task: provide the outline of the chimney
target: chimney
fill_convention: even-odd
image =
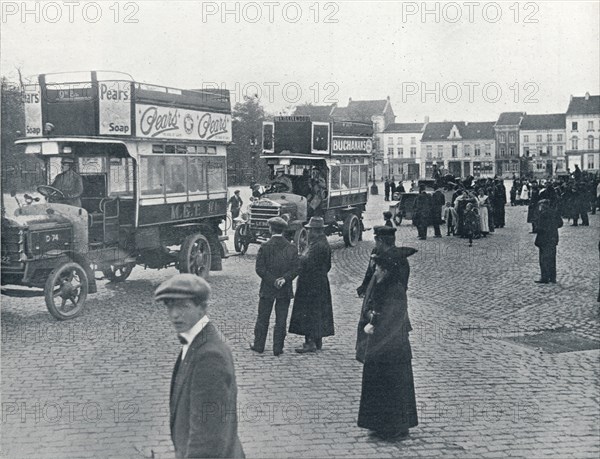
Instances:
[[[468,126],[469,124],[469,122],[467,121],[465,121],[465,126]]]
[[[428,124],[429,122],[429,116],[425,116],[424,119],[424,124]]]
[[[388,102],[390,100],[390,96],[388,94],[387,98]]]
[[[349,105],[352,101],[352,98],[350,96],[349,101]]]
[[[589,92],[586,92],[585,95],[585,100],[589,100],[590,96]]]
[[[570,97],[570,101],[574,100],[573,99],[573,95],[571,93]]]

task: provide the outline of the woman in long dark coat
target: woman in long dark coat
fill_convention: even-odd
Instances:
[[[332,302],[328,273],[331,268],[331,250],[323,230],[324,224],[322,217],[312,217],[307,226],[309,247],[307,253],[300,257],[300,268],[294,300],[292,315],[290,321],[289,332],[305,336],[305,342],[302,347],[295,350],[299,353],[312,352],[322,348],[322,338],[334,335],[334,326]]]
[[[409,339],[409,333],[412,329],[408,315],[404,267],[408,264],[406,258],[409,254],[401,248],[394,248],[374,257],[376,269],[367,289],[359,321],[356,351],[356,358],[364,364],[360,405],[357,426],[372,430],[377,436],[389,440],[405,437],[409,429],[418,425],[417,411],[411,360],[412,354]]]

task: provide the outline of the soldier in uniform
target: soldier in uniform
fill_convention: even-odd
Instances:
[[[298,274],[299,264],[297,248],[282,235],[287,226],[287,222],[280,217],[274,217],[268,220],[271,234],[271,238],[260,246],[257,256],[255,269],[261,280],[259,295],[258,313],[254,333],[254,342],[249,348],[255,352],[263,353],[269,326],[269,322],[274,302],[276,321],[273,336],[273,352],[275,356],[282,355],[286,333],[287,318],[290,302],[293,297],[292,282]]]

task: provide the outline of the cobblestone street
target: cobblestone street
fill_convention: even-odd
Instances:
[[[409,312],[414,329],[411,338],[419,423],[405,442],[389,443],[374,439],[356,425],[363,367],[353,357],[360,303],[355,291],[362,279],[373,244],[373,232],[369,230],[356,248],[345,248],[341,237],[328,238],[333,249],[333,266],[330,277],[334,302],[335,336],[325,339],[322,351],[304,356],[292,351],[303,342],[303,336],[287,335],[285,353],[278,358],[266,351],[262,356],[249,351],[257,311],[259,279],[253,270],[258,246],[251,246],[246,255],[223,260],[224,271],[211,273],[213,295],[208,314],[225,335],[233,351],[237,372],[239,433],[247,457],[564,457],[599,457],[599,351],[598,260],[599,215],[590,215],[590,227],[572,227],[566,222],[560,233],[557,262],[558,282],[554,285],[534,284],[539,277],[538,253],[526,222],[526,207],[506,207],[507,225],[487,238],[475,240],[471,249],[466,241],[455,237],[431,238],[418,242],[415,228],[405,221],[397,231],[397,244],[415,247],[420,251],[410,259]],[[74,321],[58,322],[47,311],[42,297],[22,298],[2,297],[2,458],[89,457],[173,457],[169,428],[169,391],[171,374],[180,346],[162,305],[153,303],[153,289],[177,270],[145,270],[138,265],[125,283],[115,284],[99,281],[99,293],[89,296],[85,313]],[[365,226],[379,224],[388,204],[381,195],[370,197]],[[266,346],[269,351],[273,339],[270,332]]]

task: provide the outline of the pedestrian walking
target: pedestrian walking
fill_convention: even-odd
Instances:
[[[334,336],[334,327],[333,310],[330,286],[327,273],[331,270],[331,250],[324,231],[325,225],[322,217],[311,217],[309,223],[305,226],[308,230],[308,249],[306,253],[300,256],[299,261],[300,265],[289,329],[291,333],[305,336],[305,343],[299,348],[294,350],[299,353],[314,352],[321,349],[323,337]]]
[[[485,237],[489,234],[490,230],[488,211],[488,197],[485,193],[483,188],[480,188],[478,194],[476,198],[477,207],[480,221],[479,226],[481,234]]]
[[[408,334],[412,329],[408,314],[406,291],[401,281],[404,276],[402,272],[406,257],[399,248],[393,248],[374,256],[375,271],[367,289],[363,303],[358,329],[356,359],[363,364],[361,396],[357,423],[359,427],[371,430],[377,436],[386,440],[398,440],[407,436],[410,428],[417,426],[418,422],[412,364],[412,353]]]
[[[386,178],[384,182],[384,199],[385,201],[389,201],[391,186],[389,181],[387,177]]]
[[[286,333],[287,319],[290,302],[293,297],[292,281],[297,277],[299,265],[297,248],[284,237],[283,233],[287,227],[287,222],[280,217],[272,217],[268,222],[271,234],[271,238],[260,246],[257,256],[255,269],[261,280],[259,295],[258,313],[254,331],[254,343],[250,345],[250,349],[258,353],[263,353],[264,351],[271,313],[275,303],[275,326],[273,336],[273,352],[275,356],[282,355]]]
[[[190,274],[178,274],[160,285],[155,292],[155,301],[161,301],[166,305],[169,317],[183,346],[175,365],[172,377],[170,395],[170,424],[171,436],[177,458],[244,458],[244,452],[238,436],[237,411],[237,387],[233,360],[231,351],[215,325],[211,322],[206,314],[211,290],[209,284],[201,277]]]
[[[479,231],[480,218],[477,210],[470,201],[466,206],[464,213],[464,227],[465,235],[469,240],[469,245],[471,248],[473,239],[475,237],[479,234],[480,230]]]
[[[427,236],[427,230],[430,220],[432,211],[431,208],[431,198],[425,191],[425,186],[419,186],[419,193],[415,200],[413,210],[413,224],[417,227],[418,233],[418,239],[422,240],[426,240]]]
[[[240,196],[240,190],[235,190],[234,195],[230,198],[228,202],[228,206],[230,206],[231,212],[232,224],[232,228],[235,229],[237,225],[236,218],[240,215],[240,210],[243,204],[243,201]]]
[[[541,275],[540,279],[534,282],[544,284],[551,283],[556,283],[556,256],[559,239],[558,229],[562,227],[563,223],[562,219],[556,210],[550,205],[550,201],[542,199],[539,203],[539,212],[536,238],[535,243],[539,250],[539,260]]]

